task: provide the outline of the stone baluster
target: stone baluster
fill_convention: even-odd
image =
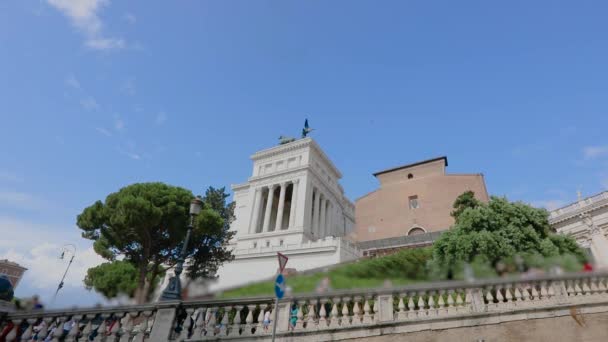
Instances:
[[[470,289],[465,289],[464,308],[464,312],[473,312],[472,292],[472,289],[468,288]]]
[[[511,292],[513,287],[512,284],[510,284],[505,286],[505,296],[507,307],[513,307],[514,303],[514,299],[515,300]]]
[[[588,284],[588,279],[581,279],[582,287],[582,291],[584,295],[589,295],[591,294],[591,290]]]
[[[599,290],[598,289],[597,284],[598,278],[593,277],[595,278],[590,278],[589,281],[590,293],[594,295],[598,293]]]
[[[80,333],[79,324],[80,320],[82,319],[82,315],[74,315],[72,318],[73,324],[65,340],[67,342],[77,342]]]
[[[428,309],[427,314],[430,318],[431,317],[437,316],[437,311],[435,307],[436,305],[434,297],[435,297],[435,291],[428,291],[428,299],[427,301],[428,305]]]
[[[236,310],[232,325],[230,331],[230,335],[233,336],[239,336],[241,333],[241,312],[244,307],[245,306],[239,305],[235,305],[234,308]]]
[[[122,333],[120,340],[120,342],[131,342],[136,333],[135,328],[135,320],[139,315],[139,311],[130,312],[126,313],[123,320]],[[188,334],[191,324],[190,320],[190,316],[187,316],[183,323],[182,328],[181,335],[185,330],[187,335]]]
[[[517,305],[519,305],[524,304],[521,302],[525,301],[525,299],[520,290],[519,285],[520,284],[514,284],[514,293],[515,301],[517,301]]]
[[[532,283],[530,286],[530,295],[532,300],[535,301],[539,300],[540,298],[539,293],[536,287],[536,284]]]
[[[326,298],[321,298],[320,300],[319,319],[318,327],[319,329],[323,329],[327,327],[328,323],[326,317],[327,316],[326,311],[325,304],[330,300]]]
[[[363,310],[364,311],[362,324],[369,324],[373,323],[372,316],[370,313],[370,308],[369,301],[371,298],[371,296],[366,296],[365,299]]]
[[[294,328],[296,330],[300,330],[304,328],[304,322],[303,317],[304,319],[304,313],[303,313],[306,301],[302,300],[298,300],[297,303],[298,308],[296,324]]]
[[[463,289],[462,292],[458,291],[456,291],[455,296],[456,294],[456,299],[455,303],[456,307],[456,312],[466,312],[469,308],[465,306],[463,298],[464,295],[466,295],[466,290]]]
[[[445,294],[445,290],[440,290],[438,295],[438,299],[437,303],[438,307],[437,312],[438,316],[448,315],[448,310],[445,306],[445,302],[444,298]]]
[[[33,318],[29,319],[27,319],[26,322],[28,323],[28,327],[23,332],[21,336],[21,341],[28,341],[32,338],[34,325],[37,321],[39,319]]]
[[[540,283],[540,299],[545,300],[549,299],[549,297],[547,287],[547,282],[543,281],[541,282]]]
[[[133,340],[133,342],[144,342],[147,332],[149,326],[148,322],[153,313],[152,311],[144,311],[140,314],[143,319],[137,331]]]
[[[58,317],[56,323],[56,327],[52,335],[53,339],[52,341],[54,342],[58,342],[62,338],[63,332],[63,328],[65,321],[66,323],[67,317],[65,316],[60,316],[62,317]]]
[[[190,332],[192,325],[191,318],[194,312],[194,308],[188,308],[184,311],[186,311],[186,316],[182,324],[180,335],[180,339],[184,339],[184,340],[189,338]]]
[[[53,320],[53,318],[51,317],[47,317],[43,318],[41,323],[42,325],[42,327],[38,334],[38,340],[40,341],[44,341],[46,338],[48,334],[50,324],[52,324]]]
[[[317,326],[316,306],[318,302],[318,300],[317,299],[313,299],[309,301],[308,310],[308,312],[306,316],[306,329],[309,330],[315,329]]]
[[[488,307],[492,307],[494,302],[494,297],[492,294],[492,289],[490,288],[486,288],[486,296],[485,294],[486,306]]]
[[[344,327],[352,326],[351,325],[351,316],[350,314],[348,305],[351,299],[350,297],[343,297],[342,300],[343,305],[342,305],[340,325]]]
[[[197,316],[195,322],[195,328],[193,329],[193,333],[192,337],[195,338],[199,338],[203,336],[204,336],[205,330],[206,307],[202,307],[197,310]]]
[[[87,322],[82,330],[82,337],[85,341],[89,341],[89,338],[92,332],[93,332],[92,321],[95,317],[97,315],[93,314],[88,314],[90,315],[83,315],[83,319],[86,319]]]
[[[210,307],[208,308],[209,314],[209,319],[206,325],[206,336],[208,337],[217,335],[216,334],[216,321],[217,323],[216,316],[218,311],[218,307]]]
[[[224,309],[222,318],[220,322],[220,328],[219,335],[222,336],[227,336],[229,332],[228,328],[229,326],[229,315],[232,309],[232,306],[225,306]]]
[[[362,318],[360,307],[360,302],[363,298],[359,296],[355,296],[353,299],[353,315],[351,324],[354,325],[360,325],[362,322],[363,316]]]
[[[407,317],[407,313],[405,310],[406,304],[405,306],[404,299],[406,296],[406,294],[404,293],[399,294],[398,311],[399,309],[397,316],[398,320],[405,320]]]
[[[107,320],[111,314],[103,313],[99,315],[101,319],[102,320],[97,330],[97,334],[94,341],[98,342],[105,341],[106,336],[108,331],[107,322]]]
[[[574,289],[576,296],[579,296],[583,294],[583,292],[580,286],[579,285],[580,280],[574,280]]]
[[[454,301],[454,292],[456,292],[452,289],[448,289],[447,292],[447,306],[448,304],[447,310],[447,314],[450,315],[456,313],[457,309],[454,306],[455,302]]]
[[[378,298],[374,298],[374,303],[372,308],[373,312],[373,320],[374,322],[378,322],[379,320],[379,303]]]
[[[425,293],[424,291],[419,291],[417,292],[418,300],[418,304],[417,302],[418,310],[418,317],[426,317],[427,315],[426,303],[424,299]]]
[[[329,327],[332,328],[336,328],[340,326],[339,324],[339,320],[338,315],[339,314],[338,307],[338,303],[340,302],[340,298],[337,297],[332,299],[332,309],[330,313],[330,317]]]
[[[264,321],[264,316],[266,309],[269,306],[266,304],[261,304],[260,307],[260,311],[258,315],[257,322],[257,327],[255,333],[259,335],[264,333],[267,332],[264,328],[263,319]],[[271,313],[270,317],[273,317]]]
[[[600,278],[598,278],[598,290],[600,293],[604,293],[608,290],[604,282],[604,279]]]
[[[117,312],[114,316],[115,321],[113,323],[110,329],[110,335],[112,340],[118,340],[122,331],[122,320],[125,314],[121,312]]]
[[[7,342],[11,342],[16,341],[19,327],[22,321],[23,320],[20,319],[16,320],[11,320],[11,321],[13,324],[14,325],[10,332],[5,336],[5,338]]]
[[[410,292],[408,295],[408,299],[407,306],[408,310],[407,315],[408,318],[416,318],[418,314],[416,310],[416,306],[414,301],[415,293],[416,292]]]
[[[247,305],[248,311],[246,318],[245,323],[244,335],[250,335],[253,333],[254,325],[253,323],[254,319],[253,313],[256,308],[256,305]]]

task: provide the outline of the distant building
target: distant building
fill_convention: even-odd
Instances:
[[[0,261],[0,274],[6,275],[9,279],[14,289],[16,289],[24,273],[27,269],[14,262],[5,259]]]
[[[568,235],[574,238],[581,247],[585,248],[592,257],[599,268],[608,268],[608,239],[606,235],[608,232],[608,190],[590,197],[583,198],[579,195],[578,201],[550,212],[549,223],[554,230],[559,233]]]
[[[385,252],[407,247],[430,245],[438,236],[437,232],[449,229],[454,221],[450,214],[453,209],[453,203],[459,195],[470,190],[474,192],[477,199],[485,202],[489,201],[483,174],[445,174],[448,163],[446,156],[397,167],[375,173],[374,176],[380,181],[380,188],[356,200],[355,220],[356,224],[354,237],[366,254],[386,254]],[[419,234],[424,235],[416,238],[406,238]]]

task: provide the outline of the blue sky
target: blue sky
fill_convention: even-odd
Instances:
[[[244,182],[251,172],[250,156],[254,151],[275,145],[279,135],[298,135],[305,117],[316,130],[313,135],[344,175],[342,182],[349,198],[354,200],[377,187],[374,171],[447,154],[451,173],[484,173],[489,193],[552,208],[575,200],[577,188],[586,196],[608,189],[608,86],[608,38],[607,3],[599,1],[510,1],[501,3],[484,1],[186,1],[179,2],[87,0],[0,1],[0,257],[9,257],[31,268],[16,294],[40,293],[48,301],[66,263],[54,259],[62,243],[76,243],[80,249],[66,288],[55,305],[90,304],[99,300],[96,295],[84,292],[80,283],[87,266],[100,262],[74,225],[76,215],[86,206],[125,185],[143,181],[163,181],[202,193],[208,185],[221,186]]]

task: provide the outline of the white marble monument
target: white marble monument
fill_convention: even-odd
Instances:
[[[258,152],[251,156],[253,163],[253,173],[246,183],[233,185],[235,208],[235,219],[230,228],[237,233],[230,244],[235,258],[232,262],[224,264],[218,272],[218,280],[209,286],[212,291],[233,287],[274,276],[278,270],[277,251],[289,256],[288,268],[293,268],[299,271],[330,265],[359,258],[360,252],[353,243],[343,238],[354,230],[354,205],[345,196],[339,181],[342,175],[312,138],[304,138]]]
[[[608,190],[590,197],[583,199],[579,192],[578,201],[564,207],[554,210],[550,212],[549,221],[552,227],[556,232],[569,235],[576,239],[580,246],[589,250],[598,269],[608,270]]]

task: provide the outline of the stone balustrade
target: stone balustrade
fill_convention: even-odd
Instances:
[[[2,330],[12,329],[6,341],[30,341],[37,332],[39,340],[51,333],[58,340],[63,333],[64,323],[70,322],[65,341],[144,341],[196,341],[226,339],[265,340],[269,338],[273,326],[263,324],[266,311],[274,318],[274,310],[278,309],[277,332],[279,339],[287,337],[291,340],[326,340],[370,336],[370,332],[390,326],[443,323],[461,327],[464,321],[499,315],[511,315],[511,320],[524,319],[522,313],[573,307],[604,305],[608,313],[608,273],[586,273],[524,279],[510,278],[471,282],[457,281],[365,290],[338,291],[322,294],[299,295],[283,299],[276,308],[273,297],[236,299],[171,302],[137,306],[94,309],[16,313],[7,313],[1,325]],[[52,327],[61,327],[52,332]]]

